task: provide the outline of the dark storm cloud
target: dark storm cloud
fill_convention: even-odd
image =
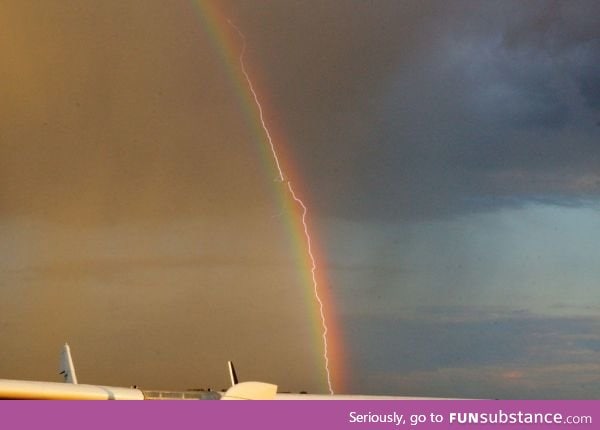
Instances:
[[[537,4],[538,7],[532,10],[525,10],[523,14],[505,34],[504,41],[506,47],[510,49],[561,60],[566,60],[564,66],[572,76],[582,96],[590,108],[597,111],[600,109],[600,33],[596,16],[599,11],[596,3],[569,2],[545,2]]]
[[[283,124],[290,136],[290,144],[319,209],[344,217],[365,218],[427,218],[496,207],[543,198],[559,204],[580,204],[581,197],[598,197],[600,189],[596,173],[600,168],[598,116],[598,67],[600,56],[597,2],[375,2],[347,2],[343,8],[336,2],[319,2],[311,7],[301,4],[273,4],[244,21],[244,6],[238,18],[248,31],[253,59],[264,68],[264,83],[275,107],[272,120]],[[486,200],[488,204],[480,206],[472,202]]]

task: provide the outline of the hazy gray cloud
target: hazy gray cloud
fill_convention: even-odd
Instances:
[[[468,309],[461,309],[462,320],[447,317],[447,312],[453,312],[451,308],[438,307],[425,309],[414,319],[400,317],[396,320],[369,318],[351,318],[345,321],[347,329],[361,342],[349,344],[354,368],[361,370],[354,380],[355,385],[369,380],[370,390],[418,395],[430,395],[434,392],[449,396],[473,396],[495,398],[507,395],[534,398],[569,398],[575,388],[580,398],[600,388],[598,377],[586,382],[590,385],[584,389],[577,386],[585,380],[591,369],[598,370],[599,346],[600,338],[597,333],[600,323],[597,318],[557,318],[537,317],[526,312],[520,314],[496,312],[489,316],[472,314]],[[547,368],[570,368],[570,380],[565,380],[562,372],[548,373]],[[424,386],[418,387],[413,381],[407,386],[401,385],[418,376]],[[462,374],[460,378],[446,379],[447,373]],[[390,376],[387,380],[378,378],[377,374]],[[536,378],[542,372],[546,378]],[[354,349],[351,345],[362,345]]]

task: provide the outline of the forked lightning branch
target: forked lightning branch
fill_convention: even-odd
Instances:
[[[237,32],[242,42],[242,48],[239,57],[240,68],[250,91],[259,114],[260,122],[270,147],[271,153],[278,172],[278,179],[282,182],[286,182],[290,198],[302,209],[301,218],[303,231],[306,241],[306,250],[310,260],[311,268],[311,275],[314,294],[319,306],[319,310],[322,327],[323,351],[323,355],[328,387],[330,394],[334,394],[331,378],[331,374],[329,366],[328,343],[327,338],[328,330],[324,310],[324,305],[319,294],[319,288],[316,275],[317,269],[317,265],[312,248],[312,242],[310,233],[307,222],[307,216],[308,210],[305,204],[295,192],[291,181],[287,180],[282,168],[271,134],[264,118],[263,110],[259,99],[251,79],[246,69],[244,58],[246,47],[246,40],[245,36],[237,26],[228,20],[229,25]]]

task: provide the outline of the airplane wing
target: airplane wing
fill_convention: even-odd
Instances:
[[[232,362],[228,363],[232,387],[224,392],[204,391],[151,391],[132,388],[79,384],[77,378],[69,346],[65,344],[61,350],[60,373],[64,378],[64,382],[54,382],[0,379],[0,399],[45,400],[191,400],[356,400],[422,400],[427,398],[388,396],[341,395],[322,395],[277,393],[277,386],[272,384],[260,382],[239,382],[235,369]]]
[[[54,382],[0,379],[0,399],[43,400],[144,400],[144,395],[141,390],[133,388],[116,387]]]
[[[69,346],[66,342],[61,351],[59,372],[64,378],[65,383],[55,382],[0,379],[0,399],[46,400],[144,400],[144,395],[141,390],[133,388],[102,386],[78,384],[77,378]]]

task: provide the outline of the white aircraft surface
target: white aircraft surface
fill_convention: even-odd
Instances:
[[[62,349],[60,363],[60,373],[64,378],[64,382],[55,382],[0,379],[0,399],[43,400],[409,400],[432,399],[419,397],[376,396],[354,395],[324,395],[277,393],[277,386],[272,384],[260,382],[239,382],[232,362],[228,363],[231,382],[231,388],[223,392],[209,391],[167,391],[145,390],[135,387],[118,387],[82,384],[78,382],[69,346],[65,344]]]

